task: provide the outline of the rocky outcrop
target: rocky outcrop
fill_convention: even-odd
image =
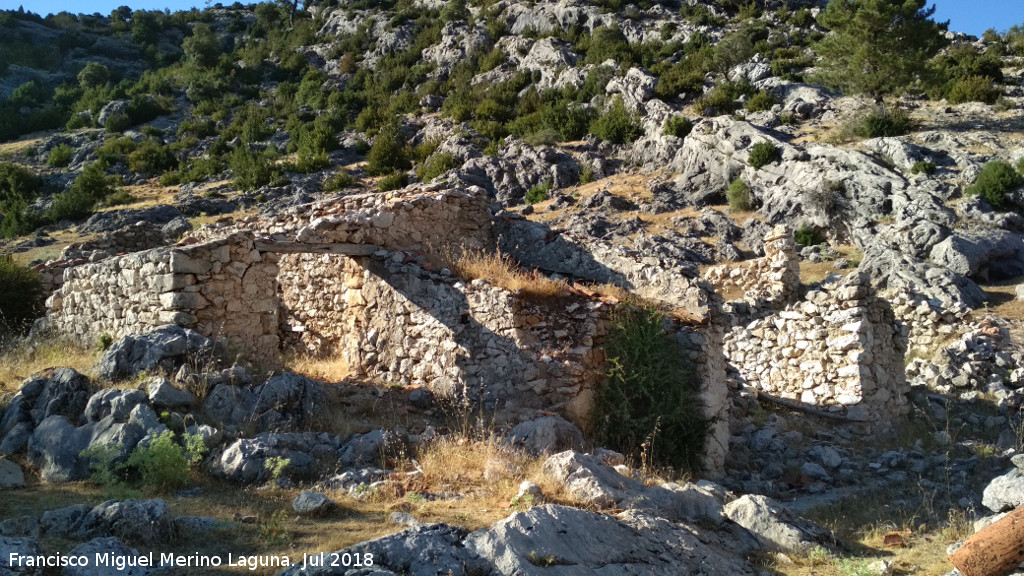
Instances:
[[[638,512],[626,512],[618,518],[563,506],[546,505],[513,515],[489,528],[470,534],[466,539],[466,547],[491,563],[499,574],[510,576],[516,574],[541,576],[555,570],[565,572],[650,575],[691,573],[695,571],[710,575],[730,575],[753,574],[752,569],[736,556],[702,542],[696,531]]]
[[[131,378],[143,372],[153,373],[162,370],[167,373],[174,373],[184,364],[190,360],[200,362],[208,359],[213,353],[213,342],[206,337],[192,330],[178,326],[169,325],[160,327],[141,335],[129,335],[117,341],[106,350],[94,369],[100,378],[112,381]]]

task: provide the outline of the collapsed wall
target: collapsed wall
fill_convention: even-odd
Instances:
[[[745,382],[775,396],[826,409],[845,415],[852,420],[875,423],[884,429],[893,416],[907,414],[908,407],[905,395],[909,390],[903,371],[907,340],[889,304],[875,294],[866,275],[852,274],[844,280],[809,292],[803,300],[788,306],[777,314],[734,329],[725,338],[725,355]]]
[[[765,238],[765,257],[735,266],[719,266],[708,270],[704,277],[726,294],[739,292],[739,296],[724,305],[733,326],[724,339],[724,353],[735,376],[746,385],[777,397],[844,416],[854,421],[879,423],[879,430],[892,421],[892,417],[907,414],[908,407],[905,395],[909,390],[904,373],[904,360],[908,344],[908,327],[898,319],[888,301],[876,294],[867,275],[856,272],[839,281],[836,277],[801,296],[798,259],[791,232],[780,225]]]

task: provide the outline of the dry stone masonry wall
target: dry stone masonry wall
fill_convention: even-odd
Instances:
[[[67,269],[61,286],[47,301],[49,326],[71,337],[80,344],[90,347],[103,333],[116,337],[145,332],[157,326],[171,324],[192,328],[206,335],[225,338],[247,350],[263,353],[276,352],[279,347],[278,326],[277,255],[255,251],[252,234],[236,233],[226,238],[186,247],[162,248],[115,257]]]
[[[875,294],[866,275],[852,274],[840,283],[809,292],[804,300],[789,306],[777,314],[734,329],[725,337],[725,354],[745,382],[773,395],[845,414],[854,420],[884,424],[893,416],[907,413],[905,394],[908,390],[903,371],[903,362],[907,346],[906,329],[896,318],[889,304]]]
[[[742,299],[751,315],[779,309],[792,302],[798,296],[800,285],[799,262],[792,233],[786,226],[776,226],[764,239],[765,256],[738,266],[715,266],[705,271],[705,279],[714,286],[730,300],[729,295],[738,291],[742,291]],[[726,308],[739,308],[735,303]]]

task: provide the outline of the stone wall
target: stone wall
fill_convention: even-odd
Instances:
[[[741,311],[746,315],[756,315],[783,308],[798,296],[800,286],[799,261],[792,233],[787,227],[780,225],[764,238],[765,257],[731,266],[725,265],[712,267],[705,272],[704,277],[726,300],[731,302],[726,309]],[[738,306],[737,300],[742,301],[744,306]]]
[[[909,391],[903,371],[907,341],[905,331],[887,302],[875,294],[866,275],[852,274],[843,281],[808,292],[805,299],[788,307],[776,314],[733,329],[725,338],[725,355],[745,382],[772,395],[845,414],[854,420],[887,423],[893,417],[907,412],[905,393]]]
[[[437,251],[447,246],[464,244],[480,247],[493,245],[490,221],[489,200],[485,191],[476,187],[442,190],[421,186],[392,192],[348,195],[285,210],[271,218],[251,219],[236,224],[205,227],[192,235],[199,240],[210,240],[244,229],[273,241],[313,243],[353,243],[373,245],[388,250],[416,250]]]
[[[204,334],[225,339],[249,351],[260,353],[277,352],[279,345],[278,329],[277,256],[254,251],[252,234],[238,233],[226,238],[186,247],[162,248],[113,257],[65,270],[60,287],[48,299],[48,325],[85,346],[92,346],[103,333],[116,337],[145,332],[157,326],[171,324],[192,328]]]
[[[575,296],[535,301],[480,281],[464,282],[442,273],[434,273],[391,256],[396,254],[356,260],[337,256],[287,255],[281,261],[283,332],[288,346],[309,354],[341,354],[354,375],[406,386],[423,386],[442,396],[465,396],[482,399],[485,409],[542,408],[563,412],[580,420],[586,411],[573,401],[596,381],[604,358],[597,349],[607,329],[606,304]]]
[[[80,243],[70,244],[63,251],[58,259],[33,268],[43,283],[45,293],[49,295],[63,284],[64,270],[90,262],[97,262],[117,254],[125,254],[147,250],[166,245],[173,241],[165,235],[164,225],[145,221],[140,221],[132,225],[110,232],[103,233],[97,238]]]

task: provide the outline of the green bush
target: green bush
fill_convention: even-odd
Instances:
[[[752,205],[749,185],[741,179],[737,178],[730,185],[726,193],[728,202],[731,210],[739,212],[746,212],[751,210]]]
[[[367,160],[366,173],[372,176],[387,174],[395,170],[409,168],[409,162],[404,156],[402,139],[397,127],[393,124],[386,124],[377,134],[372,145],[367,154]]]
[[[599,444],[613,448],[647,463],[652,462],[685,469],[698,470],[703,452],[709,423],[703,418],[698,393],[700,383],[692,376],[697,372],[687,365],[672,334],[662,328],[664,317],[656,311],[622,305],[615,311],[604,348],[607,364],[606,380],[597,386],[590,420]]]
[[[531,188],[525,195],[524,199],[527,204],[534,204],[548,200],[548,194],[551,188],[551,182],[546,182]]]
[[[1006,194],[1022,184],[1022,176],[1008,163],[1001,160],[993,160],[983,166],[974,184],[966,189],[966,193],[970,195],[979,195],[986,199],[996,210],[1003,210],[1006,206]]]
[[[11,254],[0,255],[0,334],[7,333],[17,333],[28,327],[34,319],[42,315],[44,309],[43,305],[44,297],[42,284],[35,272],[16,262]]]
[[[42,180],[37,176],[27,169],[16,164],[5,162],[0,162],[0,201],[11,199],[33,200],[42,186]]]
[[[780,149],[770,142],[766,141],[762,141],[754,145],[751,150],[748,159],[748,164],[753,168],[758,169],[763,166],[778,160],[780,156]]]
[[[138,470],[143,485],[153,487],[159,490],[168,492],[181,488],[189,483],[189,468],[200,461],[206,449],[201,437],[197,435],[184,435],[185,447],[176,443],[174,432],[166,431],[146,443],[142,443],[133,450],[127,461],[127,465]]]
[[[235,149],[229,157],[228,164],[233,174],[233,181],[240,190],[251,191],[271,183],[275,177],[275,172],[268,159],[251,150],[248,146],[242,145]]]
[[[624,144],[634,141],[643,134],[638,115],[628,113],[620,96],[616,97],[610,109],[603,115],[592,122],[590,128],[590,132],[602,140],[615,144]]]
[[[719,114],[728,114],[737,110],[740,106],[738,100],[743,96],[749,96],[755,93],[753,86],[746,82],[723,82],[718,84],[707,93],[696,100],[694,105],[701,114],[706,114],[713,109]]]
[[[794,234],[794,239],[797,244],[803,246],[814,246],[820,244],[824,241],[818,231],[810,227],[801,227],[796,230]]]
[[[48,219],[54,222],[65,220],[76,220],[84,218],[92,214],[96,206],[117,190],[116,178],[107,175],[99,161],[87,166],[71,185],[67,192],[56,195],[46,215]]]
[[[346,170],[342,169],[335,174],[325,179],[321,185],[321,190],[327,192],[336,192],[348,187],[354,186],[357,182],[356,178]]]
[[[663,134],[674,136],[680,138],[684,138],[691,132],[693,125],[689,119],[682,115],[674,115],[667,119],[663,127]]]
[[[128,167],[132,172],[149,176],[157,175],[167,171],[177,169],[179,162],[176,156],[167,146],[163,146],[152,140],[146,140],[127,156]]]
[[[378,183],[378,192],[385,192],[402,188],[408,184],[408,174],[404,172],[396,172],[383,176]]]
[[[71,156],[73,152],[72,148],[66,144],[59,144],[50,149],[47,159],[47,163],[49,166],[57,168],[67,166],[70,161]]]
[[[775,96],[765,90],[761,90],[750,97],[745,107],[748,112],[756,112],[760,111],[771,110],[778,102]]]
[[[112,134],[123,132],[132,126],[131,119],[125,114],[119,113],[109,115],[104,124],[104,127],[107,132]]]
[[[913,164],[911,171],[912,174],[917,174],[922,173],[930,175],[936,171],[937,167],[934,163],[927,161],[918,161]]]
[[[854,116],[843,126],[843,131],[852,133],[856,137],[865,138],[892,137],[906,134],[912,129],[914,124],[908,113],[901,108],[897,107],[890,109],[883,107],[876,107],[867,112]]]
[[[967,102],[981,102],[989,104],[994,104],[1002,94],[1000,90],[993,86],[993,82],[991,78],[984,76],[972,76],[955,81],[950,88],[947,98],[951,104],[959,104]]]
[[[428,182],[452,169],[458,168],[461,164],[458,159],[449,153],[435,153],[427,159],[427,161],[420,165],[417,170],[417,177],[423,182]]]

